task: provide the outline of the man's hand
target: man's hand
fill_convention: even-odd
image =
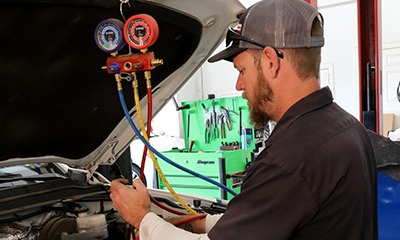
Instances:
[[[129,182],[125,179],[118,179],[111,182],[110,195],[115,207],[124,219],[127,222],[133,226],[137,229],[139,229],[140,224],[145,215],[150,211],[150,200],[148,192],[146,187],[140,179],[136,179],[132,184],[132,189],[124,185]]]

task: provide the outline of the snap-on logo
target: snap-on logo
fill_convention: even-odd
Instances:
[[[205,164],[203,165],[210,164],[215,164],[215,161],[207,161],[199,160],[198,159],[197,164]]]

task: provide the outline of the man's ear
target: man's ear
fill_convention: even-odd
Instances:
[[[265,56],[266,60],[266,64],[267,68],[266,71],[268,71],[270,75],[270,77],[275,78],[277,75],[279,71],[280,67],[280,63],[279,58],[274,48],[270,47],[267,47],[263,49],[264,58]]]

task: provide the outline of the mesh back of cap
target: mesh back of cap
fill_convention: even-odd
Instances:
[[[263,44],[277,48],[289,48],[312,47],[319,47],[323,46],[323,37],[311,37],[311,29],[313,21],[319,14],[317,10],[303,0],[264,0],[255,4],[248,10],[246,15],[244,16],[241,34]],[[254,48],[254,46],[248,43],[242,41],[239,47],[248,48]]]

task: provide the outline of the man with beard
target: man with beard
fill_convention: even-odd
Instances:
[[[247,174],[243,184],[241,193],[230,201],[224,215],[210,216],[192,222],[192,229],[197,233],[205,232],[208,234],[194,234],[175,227],[149,212],[150,205],[146,188],[138,180],[133,183],[133,190],[116,181],[112,182],[111,197],[117,209],[126,221],[139,230],[141,239],[238,239],[247,238],[253,240],[278,239],[330,239],[334,240],[377,239],[376,169],[373,148],[366,130],[360,122],[333,102],[331,91],[326,87],[321,89],[319,83],[319,69],[321,58],[321,48],[324,44],[323,31],[323,19],[316,9],[302,0],[263,0],[253,5],[243,14],[237,27],[228,29],[226,40],[227,48],[209,59],[210,63],[221,60],[232,61],[239,74],[236,85],[236,89],[243,92],[243,97],[247,99],[252,123],[257,127],[264,126],[270,120],[274,120],[277,124],[267,142],[264,150],[257,156]]]

